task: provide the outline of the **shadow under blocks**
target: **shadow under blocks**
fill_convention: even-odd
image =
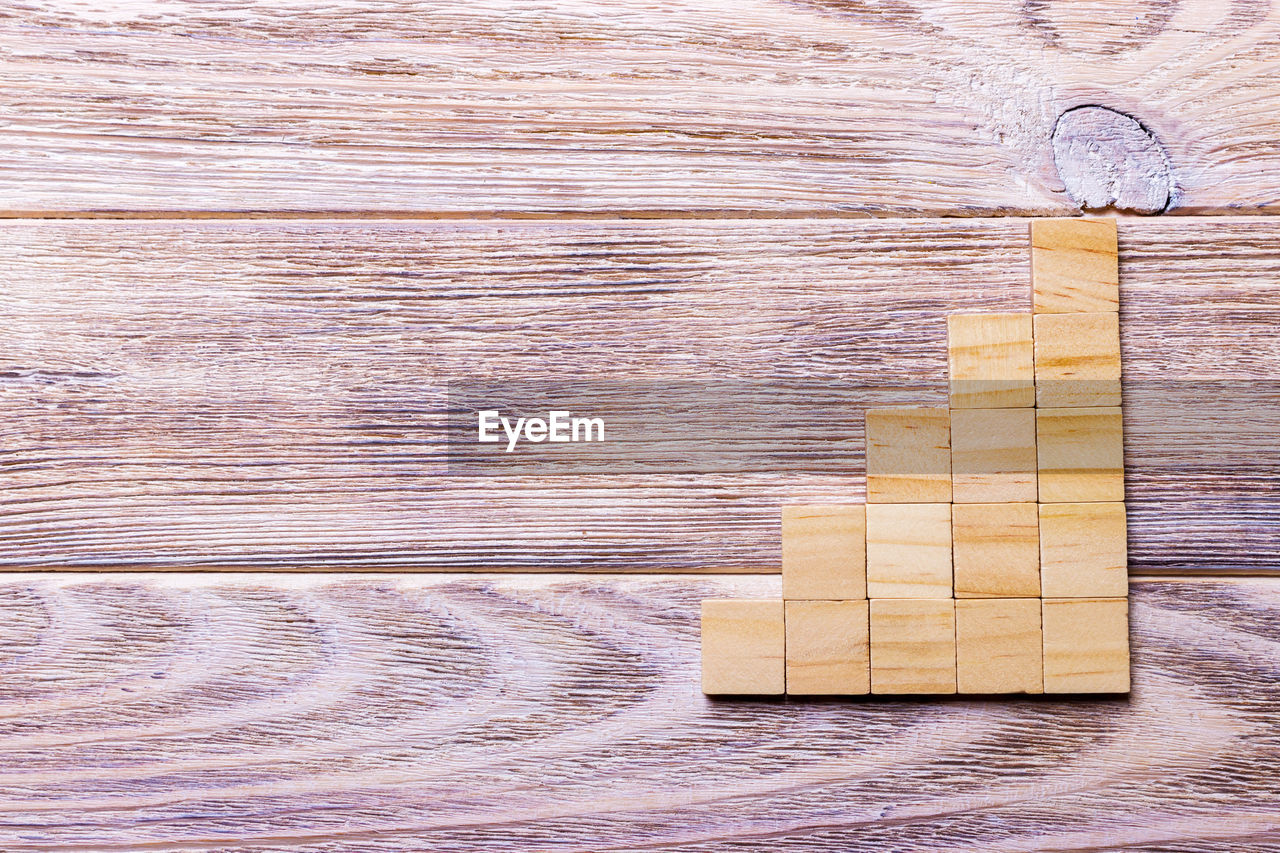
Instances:
[[[1128,693],[1130,686],[1116,223],[1111,218],[1033,220],[1031,312],[952,315],[948,319],[949,407],[872,409],[866,412],[866,505],[790,505],[782,510],[782,600],[716,599],[702,602],[702,690],[712,696]]]

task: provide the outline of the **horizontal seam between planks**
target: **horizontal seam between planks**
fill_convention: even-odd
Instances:
[[[0,577],[16,575],[31,576],[64,576],[70,574],[104,575],[113,574],[132,575],[147,574],[248,575],[255,574],[288,576],[293,575],[421,576],[434,575],[463,576],[501,575],[545,579],[554,575],[581,577],[636,579],[661,577],[686,580],[696,580],[714,577],[780,577],[780,571],[750,568],[682,569],[668,567],[649,569],[620,570],[616,568],[590,569],[568,569],[562,566],[549,566],[545,569],[509,568],[490,566],[395,567],[354,564],[335,564],[323,567],[273,567],[266,563],[237,565],[167,564],[145,565],[114,563],[97,565],[78,564],[63,567],[10,565],[0,567]],[[1139,583],[1238,580],[1280,579],[1280,569],[1179,570],[1165,569],[1151,572],[1130,572],[1129,581]]]
[[[860,209],[844,211],[820,209],[788,210],[730,209],[696,211],[640,208],[604,211],[529,211],[507,210],[438,211],[388,210],[247,210],[235,211],[213,210],[0,210],[0,219],[15,220],[388,220],[448,221],[453,220],[647,220],[714,220],[731,219],[770,220],[828,219],[835,220],[884,220],[1036,218],[1076,215],[1073,210],[983,209],[917,212],[890,212]],[[1109,210],[1083,212],[1079,215],[1103,215],[1129,219],[1143,219],[1197,216],[1228,218],[1265,218],[1280,215],[1280,207],[1252,208],[1182,208],[1155,215],[1134,214]]]

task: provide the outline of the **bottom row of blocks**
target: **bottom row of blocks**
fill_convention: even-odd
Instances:
[[[812,695],[1000,693],[1123,693],[1129,691],[1128,601],[1124,598],[1066,599],[1004,598],[1000,599],[882,599],[835,601],[787,600],[705,600],[702,605],[702,681],[705,694]]]

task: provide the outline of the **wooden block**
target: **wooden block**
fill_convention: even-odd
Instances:
[[[1117,406],[1121,404],[1121,359],[1118,314],[1111,312],[1096,313],[1056,314],[1036,315],[1034,323],[1036,405],[1040,407],[1066,407]]]
[[[1117,311],[1119,298],[1118,275],[1118,243],[1115,219],[1071,219],[1032,219],[1031,224],[1033,302],[1035,314],[1052,313]]]
[[[871,599],[870,604],[871,671],[871,692],[875,694],[951,694],[956,692],[956,675],[954,601],[950,599]]]
[[[702,601],[701,628],[702,654],[702,689],[705,694],[732,694],[781,695],[785,688],[784,654],[785,650],[784,608],[782,600],[749,600],[711,599]]]
[[[946,502],[951,500],[950,421],[948,408],[907,408],[871,409],[866,412],[866,445],[867,503],[915,503]]]
[[[955,601],[956,616],[957,689],[959,693],[1022,693],[1037,694],[1043,692],[1042,663],[1041,599],[1033,598],[968,599]]]
[[[952,507],[954,586],[956,598],[1024,598],[1040,596],[1040,584],[1037,505],[1033,503],[999,503],[995,504],[956,504]]]
[[[1093,408],[1037,409],[1036,415],[1039,491],[1039,499],[1043,503],[1096,502],[1103,501],[1116,502],[1124,500],[1123,429],[1121,408],[1116,407]]]
[[[1074,598],[1070,599],[1044,599],[1042,611],[1044,642],[1044,692],[1049,693],[1127,693],[1130,688],[1128,620],[1128,600],[1124,598]]]
[[[997,408],[1030,407],[1035,404],[1032,314],[955,314],[948,317],[948,349],[951,408]]]
[[[952,442],[953,500],[958,503],[994,503],[1036,501],[1037,491],[1035,409],[962,409],[952,411]]]
[[[1124,597],[1128,591],[1127,554],[1127,530],[1125,504],[1116,503],[1064,503],[1039,505],[1039,515],[1042,595],[1055,598],[1096,597]]]
[[[782,582],[784,599],[825,599],[834,600],[866,598],[865,532],[865,507],[860,505],[785,506],[782,511]]]
[[[951,504],[873,504],[867,506],[867,589],[869,598],[950,598],[952,594]]]
[[[786,659],[786,689],[788,694],[807,695],[862,695],[870,692],[868,601],[864,600],[842,601],[796,601],[785,601]]]

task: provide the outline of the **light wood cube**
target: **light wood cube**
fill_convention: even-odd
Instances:
[[[869,409],[865,417],[866,436],[867,503],[909,503],[946,502],[951,500],[950,422],[948,409],[938,407]]]
[[[865,507],[860,505],[785,506],[782,511],[782,582],[784,599],[823,599],[838,600],[866,598],[865,540]]]
[[[952,409],[1030,407],[1035,404],[1032,314],[953,314],[948,317],[948,350],[950,381],[950,404]]]
[[[1035,314],[1050,313],[1117,311],[1119,300],[1117,227],[1114,219],[1032,219],[1031,225],[1033,301]]]
[[[1123,423],[1121,409],[1117,407],[1089,408],[1037,409],[1036,414],[1039,490],[1041,503],[1118,502],[1124,499]]]
[[[873,504],[867,506],[867,590],[870,598],[951,598],[952,588],[951,504]]]
[[[956,504],[952,506],[954,584],[955,598],[1027,598],[1040,596],[1040,562],[1037,505],[1032,503],[999,503],[995,504]]]
[[[1079,407],[1118,406],[1121,402],[1121,359],[1118,314],[1111,312],[1036,315],[1034,325],[1036,405],[1040,407]]]
[[[781,695],[785,689],[785,635],[783,602],[779,600],[753,600],[711,599],[702,601],[701,627],[702,645],[702,689],[705,694],[753,695]]]
[[[971,694],[994,693],[1020,693],[1037,694],[1043,692],[1042,663],[1041,604],[1040,598],[1003,598],[999,599],[965,599],[955,601],[956,615],[957,688],[959,693]]]
[[[870,692],[869,643],[869,609],[867,600],[841,601],[793,601],[785,602],[786,642],[786,689],[788,694],[807,695],[862,695]]]
[[[1094,597],[1124,597],[1128,592],[1126,511],[1124,503],[1075,503],[1043,504],[1039,506],[1041,581],[1044,596],[1055,598]]]
[[[873,694],[951,694],[956,692],[955,624],[954,603],[952,599],[872,599],[870,603],[871,667],[871,689]]]
[[[994,503],[1035,501],[1037,497],[1037,471],[1035,409],[961,409],[952,411],[952,443],[953,499],[956,503]]]
[[[1046,693],[1127,693],[1130,688],[1130,668],[1128,622],[1128,600],[1124,598],[1045,599],[1041,608],[1044,640],[1044,689]]]

